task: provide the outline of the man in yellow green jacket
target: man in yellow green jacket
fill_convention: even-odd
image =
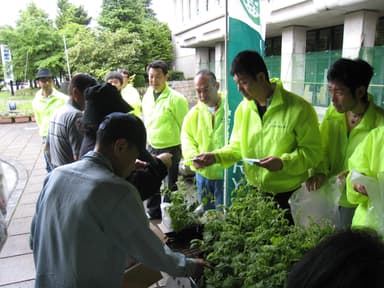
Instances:
[[[37,92],[32,102],[32,106],[36,121],[36,122],[39,127],[39,132],[40,136],[44,138],[47,137],[50,120],[50,118],[57,109],[65,105],[69,98],[68,96],[60,92],[54,88],[53,76],[49,70],[45,68],[41,68],[38,72],[36,76],[36,80],[40,88]]]
[[[60,92],[54,88],[53,76],[50,70],[46,68],[42,68],[37,71],[36,80],[40,88],[36,93],[34,98],[32,102],[32,107],[35,117],[35,119],[39,129],[39,133],[42,138],[44,146],[47,138],[48,132],[51,117],[57,110],[66,104],[69,99],[68,96]],[[49,164],[48,155],[47,156],[48,151],[44,150],[44,156],[46,163],[46,168],[47,172],[51,172],[51,168]]]
[[[204,205],[204,210],[219,208],[223,203],[223,176],[224,172],[222,166],[218,164],[214,164],[209,167],[198,169],[195,168],[193,158],[200,153],[207,151],[211,151],[223,147],[225,143],[224,134],[225,119],[224,118],[224,108],[225,102],[220,92],[218,92],[219,84],[214,73],[208,70],[201,70],[195,76],[194,81],[196,93],[200,101],[189,111],[184,120],[181,134],[182,152],[187,166],[188,164],[195,173],[198,198]]]
[[[380,173],[384,173],[384,162],[381,160],[384,159],[384,151],[383,147],[384,139],[384,126],[375,129],[370,132],[356,149],[348,161],[348,166],[349,170],[355,169],[360,173],[377,179]],[[357,206],[352,222],[352,227],[359,227],[363,226],[375,229],[382,228],[384,224],[368,214],[368,211],[371,205],[370,199],[367,193],[367,187],[366,187],[359,183],[352,186],[351,181],[351,173],[349,173],[346,180],[347,194],[347,198],[349,202]],[[379,190],[378,190],[373,192],[384,192]]]
[[[329,70],[327,75],[329,91],[332,103],[327,110],[320,126],[320,132],[322,137],[323,153],[323,157],[321,162],[315,170],[315,175],[308,179],[307,186],[310,191],[320,188],[326,179],[332,176],[339,175],[340,180],[344,181],[348,170],[348,160],[359,143],[361,143],[368,133],[373,129],[384,124],[384,110],[373,103],[373,97],[369,96],[367,90],[373,74],[373,69],[368,63],[360,59],[354,60],[341,58],[333,63]],[[342,227],[350,227],[354,211],[356,205],[348,202],[344,189],[340,201],[340,223]]]
[[[138,91],[133,85],[131,82],[131,78],[129,73],[127,70],[123,69],[118,69],[118,72],[122,75],[123,79],[123,83],[121,91],[121,94],[124,100],[129,104],[130,104],[133,109],[134,110],[130,112],[138,117],[142,118],[141,111],[141,99],[140,95]]]
[[[187,100],[182,94],[170,88],[167,83],[168,75],[168,68],[166,63],[161,60],[156,60],[148,65],[147,69],[149,82],[150,86],[142,99],[142,106],[143,118],[148,134],[147,140],[149,145],[148,151],[156,155],[167,152],[172,154],[172,166],[168,170],[168,188],[171,192],[177,190],[177,184],[179,164],[181,157],[181,142],[180,137],[182,122],[189,109]],[[160,195],[158,195],[148,201],[149,214],[153,218],[160,218]]]
[[[231,74],[239,89],[245,98],[236,109],[233,128],[229,144],[215,151],[198,155],[195,162],[202,167],[208,166],[217,163],[227,167],[244,158],[253,158],[260,159],[259,163],[252,165],[245,162],[244,167],[245,176],[249,184],[259,187],[262,191],[271,193],[281,208],[289,209],[288,198],[308,177],[308,169],[315,167],[320,160],[321,147],[317,116],[312,106],[302,98],[284,89],[280,80],[274,79],[270,81],[267,68],[261,56],[256,51],[241,51],[232,62]],[[292,222],[291,216],[287,213],[287,218]]]

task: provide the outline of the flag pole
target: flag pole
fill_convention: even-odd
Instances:
[[[228,5],[228,0],[226,0],[225,3],[225,21],[226,25],[225,30],[224,48],[225,58],[224,68],[226,96],[228,100],[228,90],[229,92],[228,85],[228,50],[229,28]],[[224,113],[226,121],[224,122],[224,126],[225,132],[224,130],[225,144],[229,143],[228,142],[229,136],[229,121],[228,123],[229,115],[229,110],[228,101],[226,101],[224,109]],[[223,201],[224,206],[228,206],[228,182],[230,181],[228,177],[229,177],[228,168],[224,170],[224,188],[223,186],[224,194],[224,203]]]

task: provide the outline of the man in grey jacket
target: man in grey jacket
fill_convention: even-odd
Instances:
[[[66,104],[55,112],[51,118],[46,141],[47,158],[52,169],[65,164],[71,163],[79,159],[79,152],[83,138],[83,135],[80,122],[83,115],[82,110],[83,112],[85,105],[84,92],[87,88],[97,84],[96,80],[90,75],[82,73],[77,73],[71,80],[69,87],[70,98]]]
[[[119,113],[112,113],[107,116],[98,129],[95,149],[76,162],[56,168],[47,176],[36,206],[36,210],[31,229],[31,241],[36,269],[35,287],[121,287],[123,274],[128,259],[133,258],[153,269],[163,271],[174,276],[189,276],[201,273],[205,262],[201,259],[186,258],[183,254],[173,252],[157,238],[151,230],[139,195],[135,187],[125,180],[135,168],[135,161],[141,151],[145,150],[146,134],[142,121],[134,115]]]

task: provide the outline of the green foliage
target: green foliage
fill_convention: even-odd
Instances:
[[[31,89],[27,89],[16,90],[14,95],[13,97],[9,91],[1,91],[0,94],[0,112],[2,115],[7,113],[9,109],[8,104],[10,102],[15,102],[17,107],[17,111],[16,112],[22,113],[26,115],[32,115],[32,101],[35,94],[37,90],[35,89]]]
[[[171,201],[172,205],[168,209],[168,213],[172,220],[172,227],[175,232],[179,232],[186,228],[197,224],[201,224],[198,214],[194,213],[194,211],[199,204],[197,201],[191,201],[190,192],[188,188],[185,183],[180,181],[176,184],[178,185],[178,190],[171,192],[165,192],[170,194]]]
[[[169,71],[168,76],[168,80],[171,81],[178,81],[185,80],[184,73],[182,71],[178,71],[173,70]]]
[[[153,11],[147,8],[147,5],[152,1],[134,0],[103,0],[101,13],[98,21],[101,26],[113,32],[123,28],[131,32],[142,32],[138,25],[141,24],[144,18],[153,18]]]
[[[64,49],[63,36],[65,36],[69,57],[70,69],[72,73],[79,72],[86,72],[102,80],[107,72],[124,66],[129,72],[141,75],[147,74],[145,68],[148,63],[156,59],[161,59],[170,64],[173,59],[173,53],[171,40],[171,33],[167,25],[159,22],[154,18],[154,14],[150,6],[152,0],[104,0],[99,21],[101,28],[92,28],[86,26],[91,20],[82,6],[76,6],[70,3],[70,0],[58,0],[58,14],[55,27],[44,11],[40,9],[32,2],[20,13],[20,17],[15,28],[7,26],[0,28],[0,42],[8,45],[12,53],[12,63],[15,80],[33,80],[39,67],[47,67],[56,75],[66,75],[67,71]],[[134,86],[144,86],[145,83],[141,77]]]
[[[159,59],[165,61],[170,68],[170,65],[174,59],[172,42],[171,41],[171,32],[167,24],[161,23],[159,21],[150,19],[145,19],[142,24],[142,31],[141,35],[143,43],[143,54],[142,63],[145,63],[145,66],[154,60]]]
[[[21,12],[20,17],[15,28],[9,27],[3,27],[0,31],[0,41],[8,46],[12,52],[12,62],[14,75],[17,80],[34,79],[37,69],[41,67],[46,67],[52,70],[53,73],[58,74],[63,71],[64,63],[63,42],[58,32],[54,27],[52,22],[44,11],[40,9],[32,2],[27,6],[26,10]]]
[[[135,88],[136,87],[145,87],[145,76],[142,74],[136,74],[136,76],[133,84]]]
[[[287,274],[294,262],[302,258],[305,252],[316,245],[325,235],[332,233],[333,229],[329,226],[322,226],[314,225],[307,229],[296,226],[290,226],[284,216],[284,210],[277,209],[272,199],[265,196],[256,189],[243,185],[233,192],[232,205],[227,208],[224,216],[218,211],[210,211],[209,219],[204,227],[204,240],[194,240],[193,245],[199,247],[206,255],[206,260],[214,269],[205,271],[205,287],[226,287],[230,288],[239,287],[258,287],[269,288],[283,287]]]
[[[83,26],[89,25],[91,21],[91,17],[88,17],[88,13],[85,11],[83,6],[76,6],[68,1],[69,0],[57,0],[58,14],[55,21],[56,23],[57,28],[62,29],[68,24],[75,23],[73,24],[85,25]]]
[[[102,80],[107,72],[114,70],[120,67],[126,67],[128,71],[137,71],[144,72],[144,68],[140,62],[141,50],[142,42],[138,34],[129,32],[125,30],[119,30],[115,33],[108,31],[94,31],[81,31],[75,36],[74,41],[78,43],[69,49],[69,54],[71,61],[72,71],[86,71],[101,80]]]

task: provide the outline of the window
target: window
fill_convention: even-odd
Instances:
[[[343,24],[338,26],[328,27],[315,30],[311,30],[307,32],[306,51],[309,52],[323,51],[332,50],[338,50],[342,49],[343,37]]]
[[[281,55],[281,36],[277,36],[279,37],[268,38],[266,39],[265,44],[265,56],[274,56]]]
[[[376,31],[375,44],[375,46],[384,46],[384,17],[382,17],[378,19]]]

